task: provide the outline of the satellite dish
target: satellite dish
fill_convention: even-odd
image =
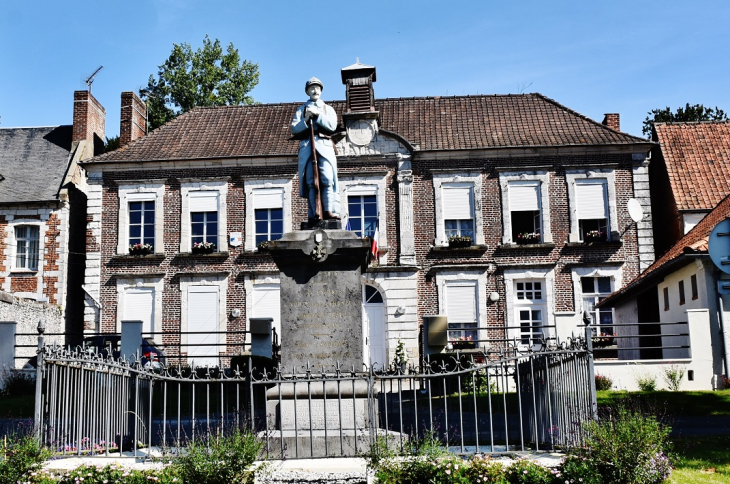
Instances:
[[[726,273],[730,273],[730,219],[725,219],[717,224],[713,229],[709,237],[708,246],[710,256],[713,263],[722,271]]]
[[[642,220],[644,215],[643,208],[638,200],[634,198],[628,200],[627,206],[629,214],[633,222],[638,222]]]

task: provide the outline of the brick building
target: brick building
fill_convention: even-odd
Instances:
[[[352,229],[364,237],[378,234],[379,254],[363,277],[363,320],[373,361],[390,361],[399,339],[404,342],[410,356],[417,356],[420,325],[425,315],[447,314],[451,338],[491,339],[506,336],[526,342],[541,335],[570,335],[580,321],[582,309],[622,286],[653,261],[647,155],[653,143],[619,132],[618,115],[607,116],[606,124],[597,123],[539,94],[375,99],[373,88],[377,76],[374,67],[357,64],[341,70],[347,100],[328,102],[338,113],[339,131],[333,138],[338,151],[339,181],[343,209]],[[142,319],[146,332],[235,330],[245,327],[249,318],[271,316],[279,326],[278,272],[269,255],[257,245],[299,227],[306,219],[306,201],[298,197],[297,141],[290,138],[290,122],[299,103],[194,109],[142,138],[83,164],[89,175],[85,329],[117,332],[123,319]],[[200,342],[219,344],[219,348],[188,348],[190,357],[204,358],[224,349],[225,336],[182,335],[183,343]],[[638,225],[631,222],[626,206],[630,198],[638,198],[647,215]],[[202,241],[215,242],[216,253],[192,254],[192,244]],[[149,243],[151,254],[130,256],[130,244]],[[470,239],[465,247],[454,247],[461,237]],[[176,336],[168,335],[161,342],[174,345]]]
[[[103,151],[105,110],[88,91],[74,92],[73,125],[0,129],[0,289],[19,297],[48,303],[64,311],[67,332],[80,332],[82,328],[83,302],[82,286],[85,263],[85,228],[86,198],[84,193],[85,177],[77,165],[79,161],[90,158]]]

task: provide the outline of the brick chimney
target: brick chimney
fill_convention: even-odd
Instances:
[[[104,148],[105,134],[105,108],[93,97],[89,91],[74,91],[74,98],[73,123],[73,142],[88,141],[89,145],[93,147],[93,153],[87,153],[91,156],[102,153]]]
[[[120,147],[146,135],[147,110],[146,105],[134,92],[127,91],[121,93],[121,108],[120,131]]]
[[[612,129],[616,131],[620,131],[620,117],[618,113],[606,113],[603,118],[602,124],[607,126]]]

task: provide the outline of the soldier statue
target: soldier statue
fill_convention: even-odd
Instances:
[[[340,199],[338,190],[336,153],[331,137],[337,126],[337,115],[333,108],[320,99],[324,84],[318,79],[313,77],[306,82],[305,91],[310,98],[305,104],[297,109],[291,124],[291,131],[295,138],[300,140],[298,155],[298,169],[300,184],[300,196],[308,199],[308,212],[309,224],[312,225],[319,220],[340,219]]]

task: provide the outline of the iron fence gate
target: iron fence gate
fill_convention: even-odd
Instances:
[[[269,457],[303,458],[358,455],[370,449],[378,440],[392,446],[403,446],[412,438],[433,437],[457,453],[500,452],[559,447],[578,443],[581,438],[580,423],[595,416],[595,391],[591,351],[583,338],[570,343],[521,352],[515,348],[499,353],[437,355],[422,361],[418,367],[390,367],[383,370],[309,366],[296,372],[249,358],[240,369],[194,368],[167,365],[143,367],[140,363],[74,351],[60,347],[43,347],[40,358],[36,414],[37,427],[43,442],[64,454],[105,454],[154,446],[179,446],[197,438],[234,427],[248,426],[265,439]]]

